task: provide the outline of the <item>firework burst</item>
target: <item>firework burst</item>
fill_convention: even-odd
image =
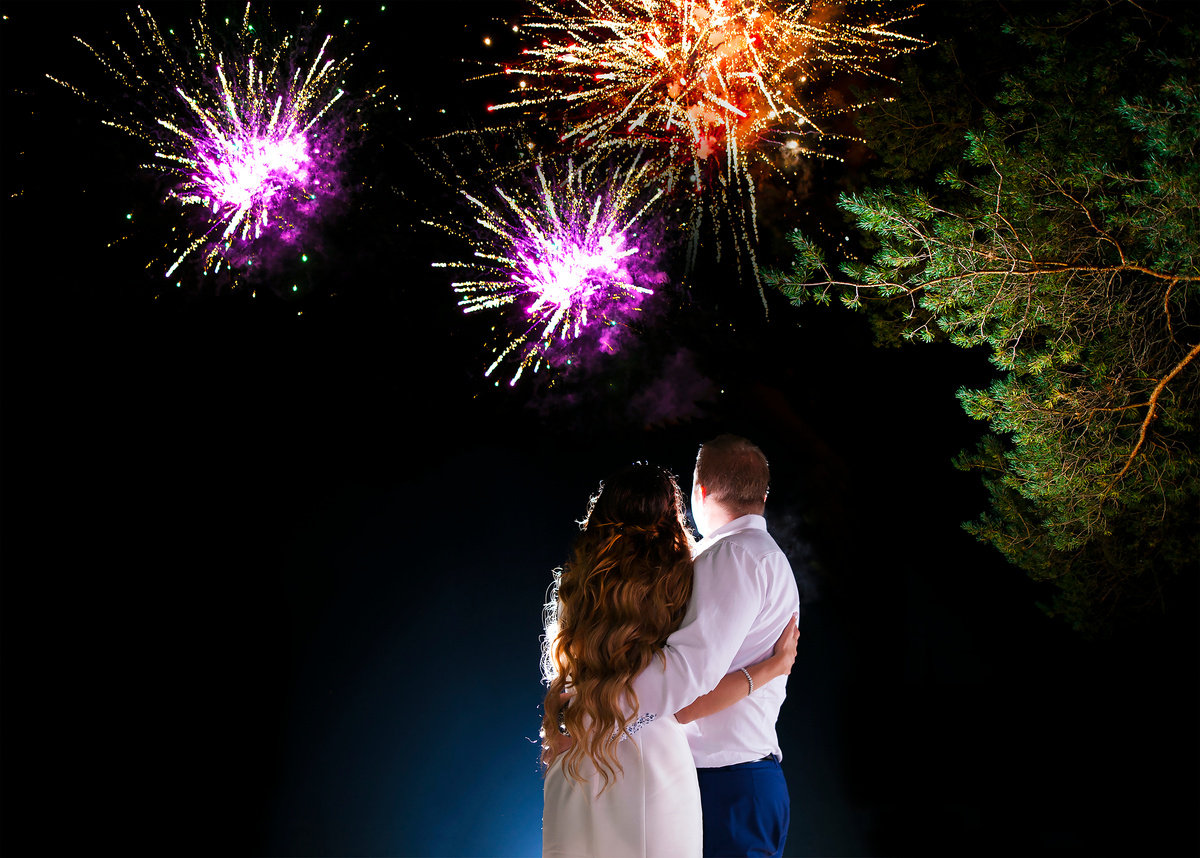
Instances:
[[[471,223],[455,225],[437,224],[468,242],[475,249],[471,261],[433,263],[435,267],[463,270],[469,277],[451,284],[465,313],[494,310],[505,313],[504,330],[485,375],[489,376],[507,360],[516,365],[510,383],[514,385],[527,369],[536,372],[544,366],[564,367],[587,357],[587,351],[614,352],[630,323],[664,278],[658,268],[659,239],[643,218],[661,193],[644,194],[644,166],[634,165],[607,180],[597,179],[598,171],[578,168],[569,162],[564,170],[553,171],[537,163],[534,180],[507,188],[497,185],[487,195],[461,191],[471,214]]]
[[[681,185],[709,195],[740,232],[752,261],[755,236],[754,183],[746,170],[754,153],[774,152],[823,154],[805,142],[826,135],[825,119],[850,107],[809,100],[836,75],[877,75],[880,62],[925,44],[892,29],[913,10],[887,17],[878,3],[774,3],[763,0],[571,0],[555,5],[535,1],[536,10],[520,28],[540,41],[525,50],[523,61],[502,71],[516,77],[515,98],[490,109],[556,113],[563,120],[562,140],[574,147],[577,157],[603,159],[631,149],[648,151],[660,166],[659,181],[669,191]],[[744,209],[744,216],[734,217],[731,209]]]
[[[144,166],[165,174],[168,186],[166,197],[180,207],[188,238],[168,246],[165,273],[170,278],[190,256],[199,260],[203,274],[217,274],[223,265],[243,271],[303,242],[342,190],[341,162],[349,124],[337,108],[344,95],[342,83],[351,63],[326,55],[332,36],[327,36],[314,53],[304,38],[259,33],[252,22],[248,3],[240,23],[219,30],[210,23],[202,3],[200,17],[190,24],[190,40],[176,39],[172,30],[163,31],[153,16],[142,8],[126,16],[138,44],[132,53],[114,42],[115,55],[106,55],[79,38],[122,88],[128,108],[105,122],[143,141],[152,148],[154,161]],[[91,101],[97,101],[74,85],[50,78]]]

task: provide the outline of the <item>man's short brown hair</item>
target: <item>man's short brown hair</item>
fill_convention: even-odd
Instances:
[[[769,469],[766,457],[758,447],[743,437],[727,434],[723,434],[701,446],[696,463],[696,481],[706,489],[707,496],[715,500],[732,513],[739,515],[763,514],[769,483]]]

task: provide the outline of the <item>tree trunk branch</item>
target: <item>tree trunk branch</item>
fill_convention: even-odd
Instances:
[[[1116,484],[1127,472],[1144,444],[1149,427],[1156,415],[1158,400],[1166,386],[1178,373],[1200,353],[1200,342],[1188,352],[1188,353],[1156,386],[1150,398],[1148,412],[1141,425],[1137,443],[1127,459],[1123,468],[1114,478],[1105,490],[1104,495],[1107,495]]]

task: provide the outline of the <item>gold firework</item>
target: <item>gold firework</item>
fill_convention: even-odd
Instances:
[[[563,121],[562,139],[578,156],[602,159],[639,149],[660,165],[659,178],[667,192],[681,186],[709,196],[715,219],[720,220],[720,209],[740,234],[758,279],[752,250],[756,235],[753,182],[747,171],[750,157],[784,147],[789,153],[824,154],[804,141],[825,137],[828,117],[853,108],[812,99],[836,80],[856,75],[881,76],[880,63],[926,44],[893,29],[915,13],[911,6],[891,15],[878,2],[806,2],[779,4],[757,0],[569,0],[553,5],[535,0],[535,11],[520,27],[540,40],[526,49],[521,62],[502,71],[517,78],[513,100],[492,106],[491,110],[520,109]]]

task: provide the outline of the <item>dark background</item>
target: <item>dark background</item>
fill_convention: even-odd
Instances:
[[[481,376],[485,322],[461,317],[445,276],[429,265],[463,250],[415,222],[451,198],[423,172],[410,150],[434,132],[481,122],[488,84],[464,84],[470,65],[516,49],[494,16],[513,20],[520,4],[404,3],[326,6],[322,22],[353,18],[355,38],[371,39],[348,83],[389,78],[401,109],[379,118],[349,161],[362,186],[307,263],[283,270],[298,291],[175,287],[144,267],[162,236],[161,189],[138,168],[147,153],[44,74],[89,85],[101,76],[75,35],[96,43],[128,37],[119,4],[3,4],[2,490],[2,851],[11,854],[534,855],[540,847],[538,634],[549,570],[564,560],[588,495],[606,473],[636,458],[667,464],[688,484],[697,444],[724,430],[751,436],[768,454],[774,474],[767,521],[790,555],[806,596],[801,645],[780,727],[793,813],[789,855],[1197,854],[1200,762],[1195,580],[1175,582],[1162,612],[1105,640],[1087,642],[1034,607],[1049,594],[959,528],[986,503],[978,481],[949,464],[983,429],[962,415],[953,391],[991,378],[985,356],[939,345],[877,351],[864,320],[837,309],[796,311],[773,299],[769,318],[729,261],[704,263],[627,353],[577,386],[496,385]],[[838,230],[829,201],[848,166],[818,164],[808,194]],[[196,14],[192,5],[150,7],[164,24]],[[312,12],[287,5],[277,17],[284,26]],[[766,229],[763,257],[771,258],[778,234]],[[936,31],[937,3],[920,20]]]

